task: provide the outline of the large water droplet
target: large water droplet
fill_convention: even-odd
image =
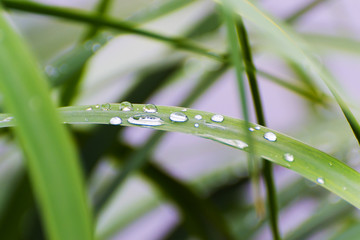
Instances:
[[[264,138],[269,141],[274,142],[278,139],[277,138],[275,134],[271,132],[267,132],[264,134]]]
[[[211,136],[211,139],[213,139],[222,143],[235,147],[240,149],[244,149],[244,148],[248,147],[248,144],[240,140],[235,139],[231,139],[221,138]]]
[[[196,115],[193,117],[197,120],[201,120],[202,118],[202,116],[200,115]]]
[[[119,117],[112,117],[110,120],[110,124],[113,125],[120,125],[122,123],[122,119]]]
[[[293,162],[294,160],[294,156],[293,155],[289,153],[285,153],[284,155],[284,159],[289,162]]]
[[[119,108],[120,111],[131,111],[133,110],[133,106],[130,102],[126,101],[122,102],[121,101]]]
[[[160,118],[156,116],[152,115],[143,114],[139,114],[131,117],[127,120],[130,124],[148,126],[160,126],[164,124],[164,121]]]
[[[149,113],[156,113],[157,111],[157,107],[153,104],[147,104],[143,107],[143,111]]]
[[[171,113],[169,118],[170,118],[171,121],[176,122],[184,122],[188,121],[188,118],[184,113],[180,112],[174,112],[172,113]]]
[[[319,177],[319,179],[318,177],[316,181],[320,184],[324,184],[325,182],[323,178]]]
[[[212,121],[217,122],[223,122],[224,121],[224,117],[222,115],[216,114],[212,116],[211,119]]]

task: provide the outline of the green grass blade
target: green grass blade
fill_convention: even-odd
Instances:
[[[67,8],[47,6],[45,5],[31,2],[3,1],[1,2],[5,7],[18,10],[30,12],[45,15],[57,17],[73,21],[82,22],[88,24],[100,26],[139,35],[145,37],[168,43],[174,46],[174,47],[209,57],[216,60],[224,60],[224,56],[204,48],[192,42],[182,38],[176,38],[163,35],[143,29],[137,28],[134,23],[125,22],[108,18],[100,18],[92,14],[89,14],[83,11],[76,10]]]
[[[64,127],[59,124],[59,119],[50,98],[44,77],[39,72],[37,65],[23,43],[5,20],[3,11],[0,9],[0,24],[1,36],[0,47],[0,87],[4,97],[6,110],[12,112],[17,124],[15,131],[20,140],[28,158],[28,168],[45,225],[49,239],[92,239],[92,222],[86,199],[84,186],[74,147],[69,136]]]
[[[285,135],[262,126],[259,130],[253,130],[252,135],[257,147],[257,152],[262,157],[279,165],[294,171],[306,178],[316,183],[334,193],[360,209],[360,200],[358,197],[360,194],[360,174],[356,171],[335,158],[323,152]],[[186,133],[217,141],[224,144],[246,151],[249,151],[245,144],[246,140],[246,133],[244,129],[245,122],[227,116],[221,124],[210,120],[214,114],[197,110],[187,109],[186,114],[189,120],[183,123],[178,123],[170,121],[169,116],[172,112],[180,112],[184,108],[172,107],[158,106],[158,113],[151,114],[162,119],[164,125],[151,127],[160,130]],[[144,105],[140,104],[134,104],[134,111],[123,112],[118,110],[120,104],[111,104],[111,110],[107,111],[98,110],[92,105],[93,110],[86,110],[90,106],[78,106],[61,108],[59,109],[64,121],[70,124],[109,124],[111,118],[118,116],[122,119],[122,126],[142,126],[130,124],[127,120],[131,117],[138,114],[144,114],[143,109]],[[264,135],[268,132],[274,133],[277,137],[275,142],[264,139]],[[13,119],[6,122],[0,120],[0,127],[8,127],[14,125]],[[294,158],[292,162],[286,159],[286,153],[292,154]],[[195,120],[194,115],[201,115],[203,120]],[[1,114],[0,119],[4,120],[9,114]],[[198,123],[198,127],[193,126]],[[251,127],[256,127],[252,123]]]
[[[360,126],[357,120],[346,103],[351,101],[346,100],[346,95],[341,90],[340,86],[326,69],[321,67],[319,63],[315,61],[311,56],[310,58],[308,53],[314,52],[306,42],[305,42],[289,27],[273,19],[264,13],[248,0],[228,0],[234,12],[253,23],[255,25],[271,40],[274,48],[283,56],[298,64],[299,66],[303,66],[307,71],[312,72],[322,80],[329,89],[339,105],[357,140],[360,144]]]
[[[256,116],[258,124],[265,126],[267,125],[265,119],[260,93],[258,87],[258,83],[255,71],[254,72],[255,66],[252,58],[252,54],[247,32],[243,22],[241,18],[239,18],[237,25],[239,40],[243,53],[243,59],[246,71],[246,74],[249,82],[251,93],[253,99]],[[273,176],[273,172],[272,163],[268,161],[263,161],[263,174],[265,182],[267,193],[267,198],[269,213],[270,224],[274,240],[275,239],[281,239],[278,224],[278,205],[275,186]]]
[[[290,24],[292,24],[294,23],[304,15],[318,6],[323,3],[327,1],[328,0],[313,0],[313,1],[305,5],[289,16],[285,19],[285,23],[286,22]]]

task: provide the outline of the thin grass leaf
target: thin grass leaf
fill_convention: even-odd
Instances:
[[[0,74],[1,78],[0,87],[4,96],[6,109],[12,113],[17,123],[15,131],[21,142],[28,159],[27,163],[30,175],[46,228],[49,239],[92,239],[92,218],[87,204],[84,185],[81,176],[81,172],[77,160],[76,152],[69,136],[64,127],[59,124],[59,118],[49,95],[45,79],[40,73],[33,58],[24,44],[11,28],[4,18],[4,13],[0,8],[0,29],[2,38],[0,44]]]
[[[67,20],[76,21],[99,26],[115,29],[126,32],[139,35],[145,37],[168,43],[174,46],[174,47],[202,55],[217,60],[223,61],[225,57],[218,53],[211,51],[200,46],[186,39],[166,36],[153,32],[143,29],[137,28],[134,23],[120,21],[108,18],[100,18],[91,14],[89,14],[83,11],[66,8],[48,6],[41,4],[31,2],[3,1],[2,0],[2,4],[6,7],[13,9],[51,16],[62,18]]]
[[[301,39],[298,35],[287,26],[273,19],[261,11],[253,4],[247,0],[228,0],[234,12],[235,12],[255,25],[272,41],[273,46],[280,54],[301,66],[303,66],[307,71],[312,72],[324,82],[331,92],[342,111],[352,130],[354,135],[360,144],[360,126],[357,120],[346,103],[351,101],[346,100],[347,96],[342,92],[341,87],[335,80],[328,71],[324,68],[309,55],[313,51],[308,44]]]
[[[287,22],[289,24],[293,24],[310,11],[314,10],[317,7],[321,4],[326,2],[328,0],[314,0],[306,4],[301,8],[297,10],[289,16],[283,21]]]
[[[144,104],[133,104],[134,111],[118,111],[120,104],[111,104],[111,110],[105,111],[95,108],[95,106],[79,106],[59,108],[59,111],[65,123],[72,124],[110,124],[110,120],[116,116],[122,119],[120,126],[147,127],[160,130],[186,133],[213,140],[233,147],[241,150],[248,151],[246,134],[248,130],[244,129],[245,122],[244,121],[225,116],[223,123],[215,122],[211,120],[214,114],[197,110],[189,109],[185,112],[188,120],[182,123],[178,122],[174,122],[169,119],[170,114],[174,112],[180,112],[184,108],[174,107],[157,106],[158,112],[151,114],[143,112]],[[262,157],[279,165],[294,171],[313,182],[314,182],[334,193],[358,208],[360,208],[360,200],[358,197],[360,193],[360,187],[358,183],[360,180],[360,174],[350,167],[333,157],[323,152],[285,135],[270,129],[258,125],[250,124],[255,130],[251,132],[256,145],[258,154]],[[150,121],[154,121],[151,126],[131,124],[128,120],[137,115],[153,115]],[[0,127],[7,127],[15,125],[13,120],[5,122],[1,121],[10,116],[7,114],[0,114]],[[197,115],[201,115],[203,120],[197,120],[193,117]],[[255,127],[261,127],[257,131]],[[158,123],[160,126],[153,126]],[[89,107],[93,109],[89,111]]]

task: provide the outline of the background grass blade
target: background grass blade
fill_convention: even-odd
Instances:
[[[256,144],[258,154],[262,157],[279,165],[292,170],[336,194],[356,207],[360,208],[360,200],[358,197],[360,193],[360,187],[358,183],[360,180],[360,174],[345,164],[333,157],[323,152],[285,135],[261,126],[260,130],[252,132],[254,141]],[[244,121],[228,117],[221,123],[215,123],[210,120],[213,114],[196,110],[188,109],[186,113],[189,120],[184,123],[174,123],[169,120],[170,113],[180,111],[184,108],[172,107],[158,106],[158,111],[155,115],[163,120],[165,124],[152,128],[161,130],[188,133],[213,140],[246,151],[248,150],[245,144],[247,134],[244,129]],[[120,104],[112,104],[110,111],[95,110],[89,111],[85,110],[90,106],[65,107],[59,109],[64,121],[73,124],[109,124],[110,119],[115,116],[122,118],[122,126],[136,126],[127,122],[127,119],[137,114],[145,114],[142,110],[144,105],[138,104],[134,104],[134,111],[128,112],[118,111]],[[276,142],[269,141],[264,138],[264,133],[271,132],[276,135]],[[0,122],[0,127],[6,127],[15,124],[12,120],[5,122]],[[294,158],[293,162],[286,160],[286,153],[290,153]],[[204,118],[200,120],[194,119],[194,116],[200,114]],[[5,114],[1,114],[0,119],[4,119],[10,115]],[[194,127],[195,122],[199,124],[199,127]],[[251,128],[257,126],[251,124]]]
[[[4,17],[4,13],[0,9],[0,29],[2,33],[2,38],[0,44],[0,74],[1,78],[0,85],[4,97],[6,109],[14,114],[17,124],[15,131],[20,140],[28,158],[28,167],[37,198],[45,224],[49,239],[92,239],[92,219],[86,202],[84,187],[74,147],[64,127],[60,126],[58,117],[50,98],[44,78],[39,72],[37,65],[20,39],[9,26]]]

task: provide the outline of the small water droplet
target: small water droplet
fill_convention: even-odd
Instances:
[[[188,110],[185,108],[184,108],[180,111],[185,112]]]
[[[201,120],[202,118],[202,116],[200,115],[196,115],[193,117],[197,120]]]
[[[94,109],[91,107],[89,107],[84,110],[88,111],[92,111]]]
[[[277,140],[277,136],[275,134],[271,132],[267,132],[264,134],[264,138],[269,141],[274,142]]]
[[[196,123],[193,125],[197,128],[200,126],[198,125],[200,124]]]
[[[47,65],[45,68],[45,70],[46,74],[50,77],[57,78],[59,75],[59,71],[55,67],[51,65]]]
[[[110,120],[110,124],[113,125],[120,125],[122,123],[122,119],[119,117],[112,117]]]
[[[324,184],[325,182],[323,178],[319,177],[319,179],[318,177],[316,181],[320,184]]]
[[[95,106],[96,109],[99,109],[100,107],[99,103],[98,105],[97,103]]]
[[[149,113],[156,113],[158,111],[156,106],[153,104],[147,104],[143,107],[143,111]]]
[[[122,102],[121,101],[119,108],[120,111],[126,111],[124,112],[128,111],[132,111],[133,110],[133,106],[130,102],[126,101]]]
[[[250,126],[249,131],[253,132],[255,129],[251,127]]]
[[[224,117],[222,115],[216,114],[212,116],[211,119],[212,121],[221,123],[222,122],[224,121]]]
[[[333,165],[333,163],[329,162],[329,166],[332,167]]]
[[[101,105],[101,110],[106,111],[111,110],[111,105],[108,103],[104,104]]]
[[[0,121],[1,123],[10,122],[12,120],[13,120],[14,117],[8,117],[4,118],[4,119]]]
[[[169,119],[174,122],[184,122],[188,121],[188,118],[184,113],[180,112],[173,112],[172,114],[171,112]]]
[[[160,118],[156,116],[152,115],[143,114],[139,114],[131,117],[127,120],[130,124],[148,126],[160,126],[164,124],[164,121]]]
[[[259,127],[261,126],[257,126],[253,129],[258,130],[262,129]]]
[[[294,156],[293,155],[289,153],[285,153],[284,155],[284,159],[289,162],[293,162],[294,160]]]
[[[92,51],[95,52],[100,49],[101,45],[98,43],[96,43],[92,45]]]

